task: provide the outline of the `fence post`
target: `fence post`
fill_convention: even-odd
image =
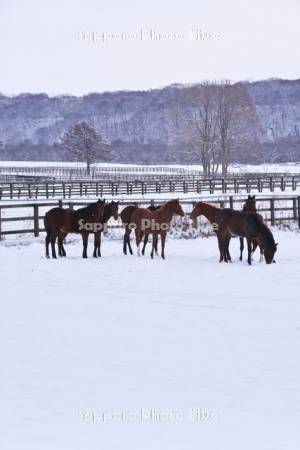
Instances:
[[[63,204],[62,199],[59,199],[58,202],[58,207],[61,208],[63,207]]]
[[[2,231],[1,223],[2,209],[0,206],[0,242],[1,240],[2,236],[1,229]]]
[[[300,230],[300,196],[297,197],[298,209],[298,227]]]
[[[197,193],[201,193],[201,185],[200,180],[197,180]],[[174,190],[173,191],[174,193]]]
[[[297,219],[297,199],[295,196],[292,200],[293,204],[293,219],[296,223]]]
[[[229,196],[229,204],[231,209],[233,209],[233,196]]]
[[[270,200],[270,204],[271,220],[271,226],[274,226],[275,224],[275,217],[274,198],[271,198]]]
[[[34,210],[34,236],[37,237],[39,236],[39,211],[38,204],[35,204],[33,208]]]

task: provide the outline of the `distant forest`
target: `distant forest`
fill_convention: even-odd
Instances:
[[[59,161],[74,160],[71,154],[57,144],[65,132],[77,123],[84,121],[91,124],[110,144],[110,153],[112,162],[137,163],[201,163],[207,166],[207,172],[212,172],[218,168],[226,172],[226,166],[231,163],[282,162],[300,161],[300,80],[293,81],[273,79],[264,81],[235,83],[204,83],[190,86],[180,85],[172,85],[165,88],[146,91],[127,91],[94,93],[81,97],[67,95],[54,97],[50,97],[45,94],[22,94],[14,97],[0,96],[0,160],[32,160]]]

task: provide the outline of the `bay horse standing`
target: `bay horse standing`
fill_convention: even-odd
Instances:
[[[170,223],[174,215],[184,216],[184,212],[179,202],[179,199],[172,199],[165,203],[157,210],[152,212],[145,208],[138,208],[132,213],[131,222],[134,225],[135,231],[137,250],[137,255],[141,257],[140,248],[140,244],[145,234],[153,234],[153,238],[151,256],[152,259],[154,255],[155,246],[158,235],[161,235],[161,257],[165,260],[165,245],[166,235],[170,228]]]
[[[100,221],[101,227],[101,229],[95,233],[94,238],[94,250],[93,257],[101,257],[101,235],[104,230],[105,227],[110,218],[113,216],[114,220],[118,220],[118,212],[119,202],[117,202],[111,201],[110,203],[106,204],[105,204],[103,213],[102,217]]]
[[[202,215],[207,218],[207,220],[211,223],[213,228],[216,233],[218,241],[220,256],[219,262],[225,261],[226,262],[231,261],[231,257],[229,251],[229,244],[231,237],[229,234],[226,238],[228,241],[228,245],[224,247],[219,237],[219,233],[218,228],[219,227],[218,214],[224,209],[214,205],[203,201],[195,202],[194,207],[189,217],[193,220]]]
[[[257,213],[256,202],[256,200],[255,195],[251,196],[252,195],[248,195],[248,199],[246,201],[242,211],[245,212],[255,214],[262,223],[264,223],[264,220],[261,214]],[[253,255],[256,249],[258,245],[260,249],[260,258],[259,262],[263,262],[263,249],[258,243],[255,239],[252,242],[252,253]],[[244,243],[244,238],[240,236],[240,260],[241,262],[243,257]]]
[[[219,231],[218,229],[219,236],[223,250],[226,254],[226,248],[229,244],[227,238],[228,235],[243,237],[247,239],[248,255],[248,264],[251,265],[252,245],[253,240],[257,241],[258,245],[263,249],[265,260],[267,264],[275,262],[274,257],[277,250],[277,242],[276,244],[272,233],[266,225],[260,221],[256,214],[236,211],[229,209],[224,209],[219,212],[216,218],[219,224]]]
[[[55,248],[56,239],[59,238],[59,252],[60,256],[65,256],[65,251],[62,244],[63,238],[69,233],[76,233],[82,235],[83,247],[83,258],[87,258],[87,253],[88,239],[90,231],[84,227],[84,225],[97,223],[101,220],[104,209],[105,201],[99,199],[97,202],[89,204],[88,206],[75,210],[68,208],[65,209],[60,207],[53,208],[46,213],[44,219],[44,223],[46,234],[45,242],[46,252],[46,257],[49,258],[49,245],[51,242],[52,258],[57,258]]]
[[[124,230],[123,245],[123,251],[124,255],[127,255],[127,245],[131,255],[133,254],[132,247],[131,249],[130,237],[132,229],[130,225],[131,223],[131,219],[132,213],[139,207],[136,205],[128,205],[121,211],[120,215],[125,231]],[[148,241],[148,234],[145,234],[144,238],[144,242],[142,250],[142,254],[144,255],[146,246]],[[160,208],[160,206],[156,206],[152,203],[146,208],[150,211],[155,211]],[[155,243],[156,251],[157,253],[157,238]]]

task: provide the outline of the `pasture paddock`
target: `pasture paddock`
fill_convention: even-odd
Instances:
[[[83,207],[96,199],[88,199],[74,202],[61,199],[57,201],[43,202],[38,201],[30,202],[18,202],[0,203],[0,239],[7,236],[25,234],[31,234],[37,236],[44,231],[43,220],[45,212],[53,207],[57,206],[74,208]],[[258,211],[263,217],[267,224],[272,226],[283,225],[292,226],[300,229],[300,196],[265,196],[256,198]],[[242,196],[224,196],[216,198],[198,197],[191,199],[181,198],[180,202],[187,216],[183,219],[176,217],[172,223],[174,225],[185,223],[189,221],[189,215],[193,208],[193,202],[200,200],[207,201],[218,206],[221,202],[224,207],[229,207],[238,210],[242,209],[247,198]],[[120,204],[119,213],[126,206],[134,202],[141,207],[147,207],[150,201],[146,199],[132,199],[132,202],[128,200],[120,200]],[[111,221],[108,225],[108,229],[117,230],[123,235],[121,219],[117,221]],[[192,222],[192,226],[195,230],[203,223],[203,219],[199,219]],[[168,199],[159,198],[155,200],[155,204],[159,205]]]
[[[295,191],[300,187],[300,174],[291,175],[287,174],[283,175],[278,174],[270,175],[246,175],[209,178],[201,176],[189,175],[178,175],[174,177],[165,175],[145,178],[135,178],[127,174],[127,180],[123,178],[115,181],[111,175],[99,180],[88,179],[66,180],[45,180],[31,178],[18,180],[14,179],[0,179],[0,200],[17,199],[46,199],[57,198],[70,199],[76,197],[95,197],[127,195],[141,195],[154,194],[181,193],[185,194],[192,193],[202,194],[251,193]]]

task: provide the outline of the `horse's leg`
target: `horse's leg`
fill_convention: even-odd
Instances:
[[[123,238],[123,254],[126,255],[127,255],[127,234],[126,230],[125,230]]]
[[[101,257],[101,230],[99,233],[98,248],[97,247],[98,253],[98,257]]]
[[[250,238],[247,238],[247,242],[248,254],[248,264],[251,265],[251,259],[252,247],[252,243]]]
[[[49,250],[50,238],[50,234],[51,233],[47,232],[45,240],[46,257],[47,258],[49,258]]]
[[[228,261],[231,262],[231,256],[229,250],[229,245],[231,238],[230,236],[227,236],[225,241],[226,245],[225,249],[227,258]]]
[[[68,234],[60,231],[58,235],[58,242],[59,254],[61,257],[65,257],[66,256],[66,252],[64,248],[63,242],[67,235]]]
[[[149,235],[150,234],[145,234],[144,239],[144,241],[142,251],[142,255],[146,254],[145,253],[145,249],[148,241]]]
[[[162,233],[161,234],[161,256],[164,260],[165,258],[165,247],[166,233],[164,232]]]
[[[63,255],[63,251],[62,236],[60,231],[57,238],[58,248],[58,252],[60,257],[61,257],[65,256]]]
[[[240,237],[240,260],[241,262],[243,258],[244,242],[244,238],[242,237]]]
[[[158,234],[154,234],[153,237],[154,246],[155,254],[158,255]]]
[[[151,256],[152,260],[154,256],[154,250],[157,256],[157,236],[158,235],[154,234],[152,236],[152,243]]]
[[[126,242],[128,246],[130,254],[133,255],[133,253],[130,240],[131,232],[132,230],[129,228],[127,228],[126,233]]]
[[[82,233],[83,247],[83,253],[82,257],[85,258],[89,257],[87,255],[88,240],[89,234],[88,232],[84,232]]]
[[[123,241],[123,252],[126,256],[127,254],[127,246],[128,246],[130,254],[132,255],[133,253],[130,242],[130,238],[131,230],[128,226],[126,226]]]
[[[141,256],[140,247],[140,243],[142,239],[142,235],[140,231],[137,228],[135,231],[136,240],[137,250],[137,256],[139,257]]]
[[[223,253],[223,248],[221,240],[221,237],[218,232],[217,236],[219,249],[220,255],[219,263],[220,261],[220,263],[224,260]]]
[[[264,250],[262,246],[260,245],[259,244],[260,252],[260,257],[259,261],[260,263],[263,262],[264,258]]]
[[[100,232],[98,231],[94,233],[94,248],[93,257],[97,258],[97,251],[99,243],[99,240]]]
[[[52,258],[56,259],[57,258],[55,249],[55,245],[57,236],[56,234],[51,234],[51,246],[52,254]]]

